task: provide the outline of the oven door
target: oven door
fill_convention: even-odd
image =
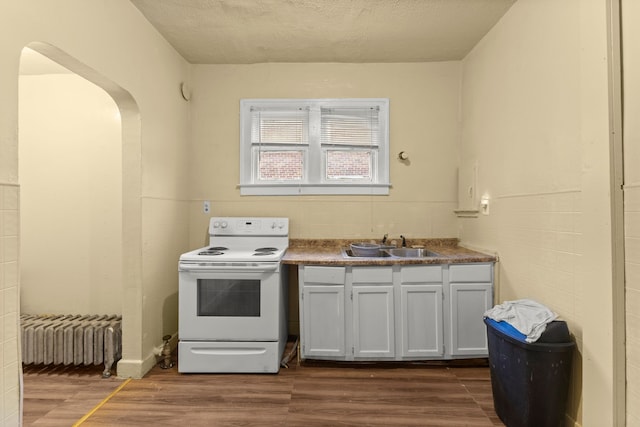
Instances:
[[[277,341],[279,337],[280,306],[282,293],[279,268],[279,263],[272,263],[264,268],[211,266],[200,264],[185,267],[181,265],[179,273],[179,340],[206,341]]]

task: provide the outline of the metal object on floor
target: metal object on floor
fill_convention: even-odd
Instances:
[[[170,369],[173,365],[170,345],[171,334],[163,336],[164,343],[161,354],[162,356],[162,360],[160,363],[160,367],[163,369]]]
[[[289,368],[289,363],[293,357],[297,355],[297,352],[299,344],[299,338],[297,335],[295,341],[292,346],[292,347],[288,353],[284,355],[281,361],[280,366],[285,368]]]

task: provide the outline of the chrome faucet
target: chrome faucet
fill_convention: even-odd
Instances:
[[[385,245],[386,241],[387,243],[388,234],[385,234],[382,239],[382,245]]]
[[[406,240],[404,236],[402,235],[400,235],[400,237],[402,240],[402,247],[406,247]]]

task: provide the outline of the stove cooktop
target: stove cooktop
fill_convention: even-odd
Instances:
[[[253,249],[231,249],[219,246],[208,246],[181,255],[180,261],[205,262],[227,262],[231,261],[238,262],[250,262],[254,261],[269,262],[276,262],[280,260],[286,251],[286,248],[266,247],[261,247]]]
[[[209,225],[209,245],[183,254],[180,258],[180,262],[279,262],[288,248],[288,218],[256,217],[249,218],[245,217],[211,217]]]

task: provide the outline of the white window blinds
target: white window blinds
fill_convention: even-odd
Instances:
[[[321,143],[324,145],[367,146],[377,147],[380,142],[380,111],[379,107],[348,107],[346,108],[321,108]]]
[[[308,144],[309,110],[305,108],[298,109],[279,111],[251,109],[251,140],[252,144]]]

